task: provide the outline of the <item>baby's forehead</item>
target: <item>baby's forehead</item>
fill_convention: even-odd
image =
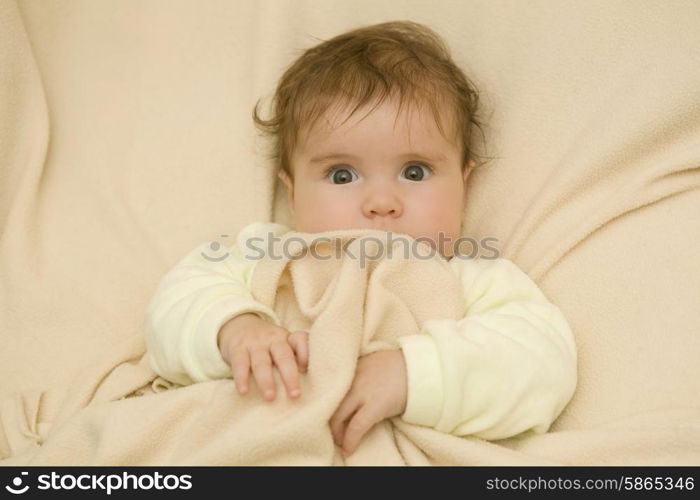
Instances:
[[[453,114],[449,108],[443,107],[435,112],[426,104],[410,102],[399,104],[394,101],[386,100],[379,104],[359,106],[353,106],[342,101],[332,103],[321,113],[300,125],[297,135],[297,146],[307,150],[314,149],[332,140],[342,141],[355,132],[358,125],[364,124],[364,130],[370,131],[377,125],[383,127],[392,122],[393,129],[398,131],[396,141],[410,141],[412,137],[428,137],[434,140],[444,140],[457,144],[458,137]]]

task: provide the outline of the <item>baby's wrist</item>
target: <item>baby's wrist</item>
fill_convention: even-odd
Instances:
[[[249,324],[260,321],[265,321],[255,313],[247,312],[235,316],[224,323],[219,330],[217,337],[217,343],[219,350],[223,352],[225,345],[233,334],[247,323]]]

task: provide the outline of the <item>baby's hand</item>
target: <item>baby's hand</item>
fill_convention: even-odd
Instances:
[[[376,424],[386,419],[398,416],[405,412],[407,401],[407,371],[403,350],[397,349],[377,351],[359,358],[356,368],[355,376],[351,387],[329,422],[335,443],[343,448],[343,453],[347,456],[353,453],[366,433]]]
[[[251,368],[260,392],[267,401],[275,400],[276,393],[272,369],[273,363],[277,366],[290,398],[298,398],[301,394],[297,372],[305,373],[308,365],[308,332],[299,331],[290,334],[286,329],[269,323],[253,313],[244,313],[233,318],[223,325],[218,334],[218,344],[222,357],[231,367],[238,392],[242,395],[248,393],[248,379]]]

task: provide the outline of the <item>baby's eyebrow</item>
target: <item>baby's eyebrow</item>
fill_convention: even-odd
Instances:
[[[434,162],[447,160],[443,154],[428,154],[417,152],[409,152],[398,156],[398,159],[403,160],[412,159],[416,158]],[[318,156],[310,159],[310,163],[318,163],[333,159],[351,159],[355,160],[359,158],[355,155],[344,153],[332,153],[326,155]]]
[[[317,163],[332,159],[341,159],[345,158],[352,159],[357,159],[357,157],[351,154],[337,153],[331,153],[331,154],[315,157],[310,159],[310,163]]]
[[[400,159],[407,159],[405,160],[416,158],[434,162],[441,161],[445,161],[446,159],[444,155],[440,153],[432,153],[410,152],[399,156]]]

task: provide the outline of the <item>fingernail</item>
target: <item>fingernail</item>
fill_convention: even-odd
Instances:
[[[272,400],[274,397],[274,391],[270,390],[269,390],[265,392],[265,398],[269,400]]]
[[[293,389],[292,391],[291,389],[290,396],[293,397],[298,397],[300,393],[300,390],[298,389]]]

